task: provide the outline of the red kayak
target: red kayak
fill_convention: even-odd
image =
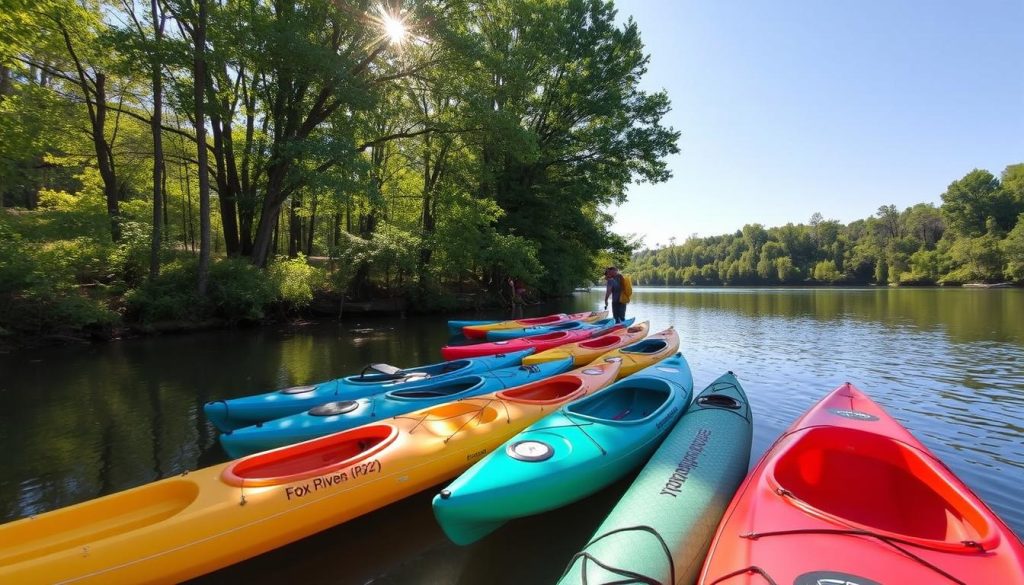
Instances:
[[[565,344],[578,342],[591,337],[597,337],[620,328],[622,324],[609,324],[609,326],[597,329],[575,329],[494,342],[468,345],[445,346],[440,349],[444,360],[449,361],[471,357],[509,353],[534,348],[536,353]]]
[[[777,584],[797,585],[984,584],[1024,584],[1024,547],[1010,529],[944,465],[904,428],[849,382],[825,397],[776,441],[740,487],[717,530],[699,582],[706,585]]]

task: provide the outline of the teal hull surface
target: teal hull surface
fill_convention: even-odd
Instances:
[[[679,353],[588,397],[566,406],[527,428],[473,466],[433,499],[434,513],[446,535],[458,545],[469,544],[488,534],[510,519],[539,513],[558,508],[580,499],[616,481],[646,461],[688,406],[692,393],[692,375],[685,359]]]
[[[222,432],[303,412],[316,406],[335,401],[357,399],[401,388],[427,388],[447,382],[461,376],[483,373],[520,365],[524,357],[535,351],[531,348],[521,351],[461,359],[407,369],[398,370],[392,374],[370,373],[353,375],[312,385],[295,387],[262,394],[209,402],[204,405],[204,414]]]
[[[573,367],[572,358],[537,365],[504,368],[481,374],[460,377],[428,387],[403,388],[364,398],[331,402],[301,413],[238,429],[220,435],[221,446],[233,458],[307,440],[448,402],[514,387],[568,371]]]
[[[692,583],[696,580],[712,538],[730,500],[747,473],[752,437],[752,420],[748,401],[737,379],[729,372],[702,391],[583,549],[572,558],[559,584],[570,585],[615,582],[648,583]]]
[[[569,321],[552,325],[528,327],[528,328],[498,330],[486,332],[486,341],[501,341],[560,331],[580,329],[600,329],[614,324],[614,318],[607,318],[592,323],[588,323],[581,321]],[[635,320],[631,318],[623,322],[623,327],[630,327]]]

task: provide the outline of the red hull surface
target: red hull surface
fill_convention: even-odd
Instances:
[[[894,419],[849,382],[825,397],[777,440],[742,484],[718,528],[699,583],[728,585],[773,583],[800,585],[832,584],[869,585],[916,583],[1024,584],[1024,546],[1008,527],[940,461]]]
[[[592,337],[596,337],[621,327],[621,325],[615,325],[606,329],[581,329],[555,332],[503,341],[468,345],[450,346],[445,346],[440,349],[444,360],[449,361],[468,357],[509,353],[532,348],[539,352],[569,343],[574,343]]]

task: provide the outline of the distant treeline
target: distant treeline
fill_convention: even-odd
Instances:
[[[881,206],[873,216],[844,225],[815,212],[808,223],[767,228],[759,224],[749,224],[734,233],[709,237],[691,237],[678,246],[673,239],[667,247],[634,253],[629,270],[638,285],[759,285],[812,283],[833,284],[960,284],[970,282],[1024,281],[1024,164],[1008,165],[999,179],[987,171],[976,169],[952,183],[942,195],[942,206],[921,203],[900,211],[895,205]]]

